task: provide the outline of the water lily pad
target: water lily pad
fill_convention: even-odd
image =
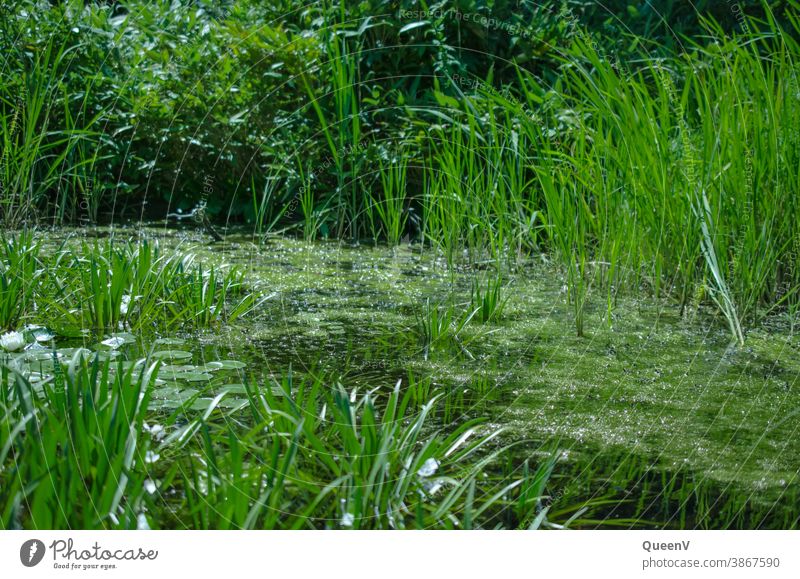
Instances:
[[[55,334],[46,328],[40,327],[30,330],[36,342],[47,342],[55,338]]]
[[[155,340],[156,345],[157,344],[172,346],[177,346],[185,344],[186,342],[185,340],[178,338],[162,338]]]
[[[53,356],[52,350],[46,349],[39,350],[29,350],[25,352],[24,357],[25,360],[30,362],[52,360]]]
[[[211,380],[213,377],[213,375],[209,373],[199,372],[186,372],[184,373],[176,374],[178,380],[181,380],[189,382],[201,382]]]
[[[232,398],[226,398],[217,402],[217,407],[228,409],[239,409],[247,405],[247,400]],[[207,410],[213,401],[213,398],[199,398],[194,401],[190,407],[193,410]]]
[[[123,370],[128,370],[134,367],[134,368],[143,365],[146,361],[143,359],[136,360],[128,360],[121,362]]]
[[[196,371],[200,368],[195,365],[189,364],[177,365],[165,364],[160,367],[160,373],[170,373],[187,372]]]
[[[188,403],[194,397],[198,394],[198,390],[191,388],[180,388],[176,386],[168,386],[154,390],[151,407],[155,409],[173,409],[181,407]]]
[[[177,350],[164,350],[153,353],[152,357],[158,359],[165,360],[178,360],[191,359],[192,355],[190,352],[183,351]]]
[[[80,347],[75,348],[62,348],[57,350],[58,355],[67,359],[71,359],[75,354],[80,353],[81,356],[86,357],[90,356],[92,353],[92,351],[86,348]]]
[[[246,368],[246,364],[242,362],[234,360],[222,360],[213,362],[209,364],[219,364],[221,369],[229,370],[238,369]]]
[[[113,350],[107,351],[100,351],[96,352],[96,354],[98,361],[103,362],[116,359],[121,355],[119,351]]]
[[[36,372],[32,372],[27,378],[28,380],[31,384],[35,384],[47,378],[47,376]]]

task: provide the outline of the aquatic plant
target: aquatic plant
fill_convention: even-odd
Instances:
[[[481,472],[509,448],[493,446],[500,434],[499,429],[480,434],[480,420],[467,421],[446,434],[428,432],[425,425],[439,398],[433,398],[417,412],[410,414],[411,393],[402,394],[399,383],[377,407],[377,391],[358,396],[340,387],[328,388],[318,380],[297,384],[289,376],[271,388],[248,388],[249,406],[255,422],[245,436],[235,436],[226,428],[209,424],[197,425],[204,441],[200,460],[193,460],[183,469],[187,511],[196,528],[447,528],[480,526],[486,517],[504,509],[516,488],[525,488],[523,478],[477,496],[474,488]],[[536,496],[520,495],[521,512],[534,508]]]
[[[398,158],[394,158],[389,161],[379,160],[379,166],[381,193],[379,197],[370,197],[369,206],[374,208],[385,238],[390,245],[398,245],[403,235],[408,217],[408,213],[405,208],[406,203],[407,185],[408,155],[402,154]]]
[[[478,308],[460,312],[452,301],[443,304],[433,303],[428,297],[425,301],[421,311],[416,313],[416,324],[414,329],[424,350],[426,360],[430,351],[437,347],[444,347],[448,345],[454,345],[467,356],[472,357],[466,347],[467,343],[460,338],[461,333],[478,311]]]
[[[73,266],[79,272],[81,304],[81,313],[84,319],[82,326],[100,330],[109,328],[116,329],[127,319],[129,306],[125,300],[131,300],[135,261],[130,247],[116,247],[110,242],[104,246],[83,244],[81,252],[75,259]]]
[[[230,323],[253,309],[257,303],[257,295],[245,291],[242,273],[235,268],[229,268],[225,273],[212,266],[206,270],[201,265],[181,268],[176,277],[177,283],[166,284],[171,288],[166,304],[173,320],[186,323],[198,327],[208,327],[223,321]]]
[[[102,243],[82,244],[78,250],[66,249],[58,253],[48,271],[50,282],[49,302],[69,323],[96,330],[116,329],[126,327],[139,328],[149,324],[158,324],[165,328],[186,324],[196,327],[207,327],[223,320],[231,322],[254,307],[258,300],[255,294],[246,290],[241,272],[236,268],[229,268],[223,273],[216,267],[205,268],[202,264],[196,264],[194,255],[177,252],[168,255],[161,251],[158,244],[145,239],[137,242],[117,242],[112,239]]]
[[[40,45],[24,72],[0,86],[0,143],[2,150],[0,161],[0,222],[7,227],[15,227],[36,217],[43,205],[54,200],[56,222],[61,223],[67,206],[72,210],[80,204],[91,181],[87,176],[97,159],[96,155],[81,154],[85,141],[96,141],[97,135],[93,129],[103,112],[89,111],[86,106],[92,87],[91,83],[85,87],[80,112],[70,113],[71,102],[64,90],[63,70],[73,48],[58,35],[52,34]],[[15,46],[9,55],[16,58],[19,49]],[[50,195],[53,190],[58,191],[55,199]]]
[[[503,285],[503,279],[500,274],[493,276],[487,276],[485,290],[483,289],[479,280],[474,279],[471,294],[471,304],[470,309],[477,311],[476,318],[482,323],[486,323],[499,320],[507,303],[509,296],[502,295],[506,289]]]
[[[32,232],[25,232],[1,240],[2,247],[0,255],[0,329],[10,329],[16,327],[22,316],[34,307],[34,298],[42,273],[42,266],[38,258],[40,247],[39,243],[34,241]]]
[[[96,355],[90,360],[78,352],[64,368],[57,362],[54,380],[35,386],[20,374],[0,367],[0,482],[0,524],[4,529],[21,528],[59,529],[76,528],[136,528],[143,515],[148,446],[143,426],[156,373],[155,364],[133,364],[126,368],[120,363],[100,362]]]
[[[12,331],[0,335],[0,348],[8,352],[13,352],[21,349],[27,343],[22,332]]]

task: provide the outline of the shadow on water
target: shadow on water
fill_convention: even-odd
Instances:
[[[688,467],[669,467],[653,462],[653,457],[632,455],[626,450],[584,449],[580,456],[558,462],[551,479],[551,496],[547,502],[552,520],[566,522],[573,528],[623,528],[691,529],[796,529],[800,524],[800,515],[797,508],[800,493],[796,484],[767,492],[744,488],[734,483],[722,483]]]

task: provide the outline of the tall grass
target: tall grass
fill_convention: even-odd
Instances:
[[[144,507],[146,469],[147,438],[142,434],[156,368],[148,364],[125,367],[87,359],[78,353],[64,370],[57,361],[55,378],[38,390],[22,376],[3,368],[0,406],[0,514],[3,528],[33,528],[48,529],[136,528]]]
[[[318,379],[299,383],[288,377],[272,388],[248,389],[249,407],[255,421],[245,436],[235,436],[227,428],[208,423],[199,430],[204,451],[183,468],[187,510],[196,528],[447,528],[480,526],[514,504],[526,516],[534,509],[539,496],[516,492],[525,488],[525,477],[476,497],[475,485],[484,468],[509,449],[494,445],[501,431],[480,433],[480,421],[465,422],[446,435],[426,427],[439,398],[429,399],[418,412],[412,412],[412,392],[402,393],[399,384],[383,398],[373,391],[359,396],[338,386],[326,387]]]
[[[564,57],[558,89],[552,91],[531,74],[520,71],[518,86],[501,91],[491,89],[491,81],[468,80],[477,89],[466,95],[463,78],[452,85],[459,98],[438,96],[445,110],[427,112],[444,123],[431,131],[423,205],[425,237],[451,261],[465,248],[471,256],[484,251],[494,256],[546,249],[563,264],[578,333],[584,334],[586,303],[595,291],[605,291],[609,310],[613,308],[615,293],[625,288],[676,301],[684,312],[694,296],[705,294],[724,319],[734,340],[742,344],[747,326],[778,310],[795,312],[800,284],[796,266],[800,231],[797,227],[800,143],[800,102],[797,97],[798,19],[795,14],[786,32],[773,20],[751,23],[751,32],[729,37],[713,22],[706,23],[712,42],[692,46],[681,56],[654,58],[643,52],[628,71],[603,56],[587,34],[580,35]]]
[[[370,207],[375,209],[384,237],[390,245],[397,245],[403,236],[408,216],[406,209],[408,156],[401,153],[398,158],[393,158],[389,161],[379,160],[379,167],[381,191],[381,196],[377,198],[370,195]]]
[[[586,44],[576,44],[577,57],[585,64],[569,70],[574,90],[570,105],[588,107],[589,119],[576,130],[569,160],[591,179],[574,179],[580,188],[575,198],[596,199],[585,220],[596,243],[595,259],[612,263],[633,282],[646,279],[658,294],[663,281],[676,290],[683,307],[698,283],[706,287],[728,323],[733,338],[742,343],[741,321],[758,319],[758,305],[768,308],[776,301],[782,279],[786,284],[785,293],[797,293],[798,277],[787,275],[788,249],[797,235],[797,197],[780,193],[798,189],[798,141],[784,132],[800,130],[800,110],[795,100],[784,96],[796,71],[797,42],[773,29],[773,34],[759,34],[751,38],[727,38],[718,30],[718,46],[698,47],[687,57],[666,63],[654,62],[639,70],[634,80],[626,82]],[[674,85],[675,70],[687,76],[681,90]],[[634,219],[636,230],[619,225]]]
[[[257,387],[243,386],[247,401],[222,415],[225,389],[202,411],[191,411],[192,400],[170,417],[148,411],[159,368],[144,361],[127,365],[76,354],[67,365],[54,360],[54,378],[36,386],[8,368],[0,368],[0,527],[8,528],[128,528],[184,526],[202,529],[395,528],[486,528],[527,526],[540,512],[546,478],[525,468],[498,480],[488,478],[487,469],[509,454],[510,447],[499,443],[502,431],[472,419],[441,432],[431,420],[437,405],[448,402],[436,395],[417,407],[413,388],[404,391],[399,383],[389,391],[348,392],[340,385],[329,386],[316,377],[298,381],[288,374],[279,382]],[[148,435],[147,420],[161,421],[168,435],[158,440]]]
[[[467,310],[462,310],[452,301],[441,303],[432,302],[430,299],[426,299],[420,311],[416,312],[416,324],[414,329],[421,345],[425,359],[427,359],[431,351],[441,348],[446,348],[454,346],[468,357],[473,357],[467,348],[468,342],[461,337],[463,331],[476,314],[480,312],[480,306]]]
[[[320,131],[326,141],[333,161],[336,184],[333,200],[325,203],[334,209],[337,216],[337,230],[342,236],[348,228],[352,239],[357,238],[361,232],[360,217],[362,213],[362,191],[359,178],[361,163],[359,151],[362,131],[360,115],[361,103],[359,92],[359,61],[357,54],[360,48],[358,40],[350,40],[351,35],[344,25],[346,20],[345,7],[342,3],[338,16],[333,17],[327,12],[322,41],[325,61],[320,64],[320,70],[326,80],[330,82],[330,92],[329,96],[331,113],[327,114],[319,96],[305,74],[301,75],[301,81],[320,125]],[[309,189],[305,194],[311,194]]]
[[[471,309],[477,312],[476,317],[481,323],[487,323],[491,321],[497,321],[502,317],[505,306],[509,298],[505,293],[506,289],[503,285],[503,277],[499,274],[492,276],[486,276],[485,290],[477,278],[473,283],[471,294]]]
[[[19,235],[2,240],[2,253],[0,253],[0,329],[15,329],[21,318],[32,309],[37,286],[42,276],[42,267],[38,257],[40,249],[39,243],[34,241],[32,232],[25,232]]]
[[[54,221],[61,224],[67,210],[74,211],[83,200],[90,215],[96,217],[99,189],[92,178],[92,167],[98,160],[96,133],[93,128],[98,123],[102,113],[88,110],[86,105],[92,85],[88,83],[79,112],[71,112],[71,97],[62,87],[62,77],[70,54],[76,47],[68,48],[54,34],[30,61],[22,77],[13,82],[3,82],[0,91],[0,222],[7,227],[14,227],[38,217],[39,210],[55,196]]]
[[[201,264],[184,271],[182,266],[179,270],[178,282],[172,286],[167,305],[173,319],[199,327],[209,327],[224,321],[229,324],[252,310],[258,303],[256,295],[245,290],[242,272],[236,269],[229,269],[226,273],[214,267],[204,269]]]
[[[146,239],[134,242],[109,240],[71,247],[65,244],[48,257],[40,257],[40,243],[32,232],[24,232],[3,240],[0,256],[0,328],[14,329],[23,317],[37,310],[48,310],[48,322],[101,332],[126,328],[138,329],[156,324],[166,328],[188,325],[198,328],[214,326],[224,321],[230,323],[249,312],[261,302],[258,294],[248,290],[243,274],[237,267],[206,267],[189,254],[163,252],[158,243]]]

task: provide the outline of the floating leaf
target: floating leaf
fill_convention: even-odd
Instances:
[[[165,350],[153,353],[152,357],[158,359],[165,360],[163,359],[176,360],[191,359],[192,355],[190,352],[183,351],[177,350]]]
[[[170,365],[166,364],[162,366],[161,365],[160,374],[169,373],[190,372],[198,370],[198,366],[194,365]]]
[[[116,349],[120,347],[126,343],[126,339],[119,337],[112,337],[101,342],[101,345],[108,347],[112,349]]]
[[[242,362],[234,360],[220,360],[222,361],[212,362],[212,363],[221,365],[220,368],[226,370],[241,369],[246,367],[246,364]]]
[[[156,345],[157,344],[173,346],[177,346],[185,344],[186,342],[185,340],[178,338],[163,338],[155,340]]]
[[[181,380],[189,382],[199,382],[211,380],[213,377],[213,375],[209,373],[197,372],[187,372],[180,374],[176,374],[178,380]]]

